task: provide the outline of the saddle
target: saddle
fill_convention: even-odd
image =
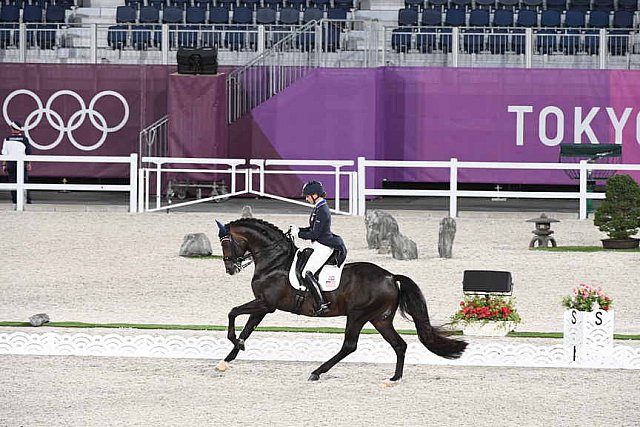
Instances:
[[[338,253],[335,249],[331,255],[316,274],[322,291],[333,291],[339,286],[342,270],[346,262],[344,262],[338,267],[337,257]],[[313,252],[313,248],[306,248],[298,250],[294,257],[289,274],[289,279],[292,286],[299,290],[306,290],[306,285],[303,276],[303,268]]]

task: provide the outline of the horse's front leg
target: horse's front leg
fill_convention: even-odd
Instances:
[[[228,317],[229,321],[227,338],[234,344],[232,351],[228,354],[226,358],[217,365],[217,369],[221,371],[227,370],[229,362],[235,359],[240,350],[244,350],[244,342],[266,315],[267,314],[274,311],[274,309],[269,308],[263,300],[256,299],[237,307],[235,307],[229,312]],[[239,340],[236,336],[235,325],[235,320],[239,315],[249,314],[250,316],[240,335]]]

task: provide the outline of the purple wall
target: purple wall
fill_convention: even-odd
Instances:
[[[250,143],[233,139],[238,130],[232,132],[231,143],[243,146],[247,155],[257,156],[265,146],[283,158],[354,159],[358,156],[380,159],[423,160],[447,160],[453,156],[464,161],[517,161],[558,162],[560,143],[622,143],[624,163],[640,163],[640,146],[636,137],[636,124],[639,110],[635,107],[640,98],[640,71],[408,68],[382,68],[378,69],[319,69],[254,110]],[[460,182],[519,183],[572,183],[562,172],[495,171],[461,170]],[[443,171],[406,171],[381,170],[376,178],[448,181],[448,174]]]

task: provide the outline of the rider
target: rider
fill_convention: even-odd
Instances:
[[[311,240],[313,251],[302,270],[306,282],[316,303],[316,315],[323,314],[329,307],[330,303],[325,301],[321,292],[316,274],[322,267],[332,254],[334,250],[338,250],[338,267],[345,261],[347,252],[345,245],[341,237],[331,232],[331,214],[325,198],[326,194],[321,183],[317,181],[308,181],[303,188],[303,195],[308,203],[315,204],[310,216],[309,222],[310,226],[299,229],[295,226],[291,226],[292,233],[302,239]]]

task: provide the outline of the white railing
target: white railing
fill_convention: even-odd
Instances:
[[[173,208],[177,208],[209,201],[219,200],[234,196],[248,193],[249,170],[245,169],[238,170],[238,166],[244,165],[247,161],[243,159],[203,158],[182,158],[160,157],[142,157],[142,164],[153,163],[156,167],[143,167],[138,171],[140,183],[139,187],[138,208],[140,212],[150,212]],[[196,173],[219,174],[229,174],[231,183],[229,193],[218,195],[181,203],[162,205],[162,173]],[[155,173],[155,208],[150,208],[150,192],[151,182],[150,173]],[[207,166],[207,168],[198,168],[188,167],[184,168],[164,167],[164,165],[198,165]],[[244,190],[238,190],[237,178],[238,173],[244,177]],[[208,168],[208,166],[221,166],[224,168]]]
[[[588,192],[587,180],[589,171],[598,170],[633,171],[640,171],[640,164],[599,164],[587,163],[586,159],[578,163],[519,163],[497,162],[461,162],[454,158],[448,161],[399,161],[367,160],[363,157],[358,157],[358,215],[365,216],[367,196],[426,196],[449,197],[449,213],[451,217],[456,217],[458,213],[457,201],[458,197],[500,197],[550,199],[579,199],[579,219],[587,219],[587,199],[605,199],[605,194]],[[458,190],[458,169],[501,169],[524,170],[579,170],[579,192],[546,192]],[[446,190],[386,189],[366,188],[366,178],[367,168],[391,168],[434,168],[449,169],[450,179],[450,188]]]
[[[133,213],[137,212],[137,203],[138,183],[137,179],[138,157],[136,153],[129,156],[61,156],[39,155],[17,156],[0,156],[0,161],[17,161],[17,175],[15,183],[0,183],[0,190],[10,190],[17,191],[16,208],[19,212],[24,210],[24,190],[36,190],[59,191],[63,190],[72,191],[104,191],[129,192],[129,212]],[[102,163],[129,164],[129,184],[125,185],[91,184],[68,184],[24,183],[24,170],[25,162],[37,163],[42,162],[69,163]]]
[[[357,215],[356,195],[357,183],[356,172],[340,170],[345,167],[354,167],[354,161],[350,160],[292,160],[270,159],[251,159],[250,164],[257,167],[257,170],[251,169],[251,177],[257,174],[259,178],[259,187],[257,190],[253,189],[253,179],[249,180],[249,192],[260,196],[267,197],[303,206],[309,207],[308,203],[272,194],[265,191],[265,179],[267,175],[333,175],[334,179],[335,202],[333,212],[340,214],[351,215]],[[341,178],[347,177],[348,181],[348,207],[346,211],[340,210]],[[300,166],[305,167],[316,167],[325,168],[320,170],[300,169],[294,169],[285,170],[279,169],[268,169],[273,166],[280,167]]]

